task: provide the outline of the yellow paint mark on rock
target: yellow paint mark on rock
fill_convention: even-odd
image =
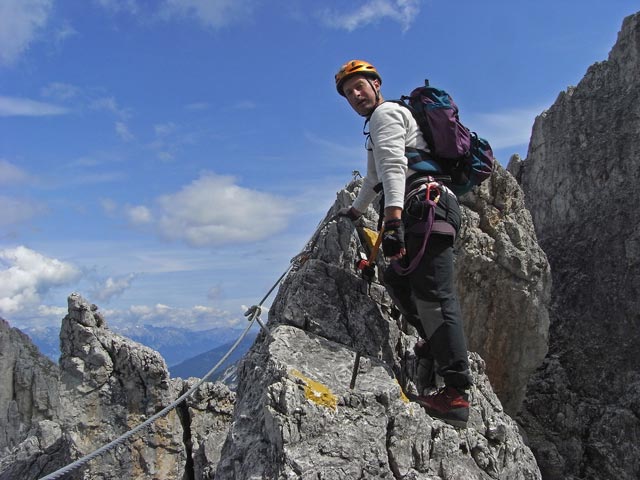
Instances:
[[[405,403],[410,403],[410,401],[408,397],[405,394],[397,379],[395,379],[395,381],[398,385],[400,392],[400,399]]]
[[[337,411],[337,398],[328,387],[305,376],[300,372],[292,369],[291,374],[303,381],[305,385],[304,390],[306,398],[319,405],[330,408]]]

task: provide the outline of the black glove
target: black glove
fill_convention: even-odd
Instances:
[[[337,217],[345,217],[349,218],[352,222],[354,222],[359,219],[362,214],[354,209],[353,207],[344,207],[339,210],[336,216]]]
[[[385,222],[384,225],[384,230],[382,240],[382,246],[383,252],[386,257],[392,257],[398,254],[405,248],[404,235],[404,226],[401,219],[393,219]]]

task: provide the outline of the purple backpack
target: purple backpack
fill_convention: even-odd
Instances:
[[[412,113],[431,151],[416,155],[414,151],[407,155],[410,167],[415,170],[433,171],[434,163],[439,167],[440,173],[448,176],[452,179],[449,185],[456,194],[460,195],[465,193],[488,178],[492,173],[495,160],[489,142],[471,131],[460,122],[457,105],[446,91],[430,86],[427,79],[425,85],[414,89],[409,96],[402,96],[398,103],[408,108]]]

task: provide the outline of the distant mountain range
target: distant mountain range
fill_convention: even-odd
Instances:
[[[207,373],[224,357],[235,342],[235,340],[186,360],[179,364],[169,368],[170,373],[172,378],[180,377],[185,379],[191,377],[201,378]],[[236,348],[208,380],[212,382],[219,380],[231,387],[235,386],[235,370],[236,364],[252,346],[259,330],[256,329],[249,332]]]
[[[206,362],[216,357],[215,351],[223,350],[217,358],[221,358],[240,335],[244,329],[217,328],[201,331],[194,331],[186,329],[173,327],[158,327],[151,325],[144,325],[124,328],[109,327],[115,332],[156,350],[162,355],[168,366],[174,365],[180,373],[175,376],[202,376],[215,364],[216,360],[207,367],[203,365],[202,369],[196,366],[201,362]],[[59,327],[20,329],[28,335],[41,352],[56,363],[60,355],[59,336]],[[259,331],[258,327],[254,327],[240,345],[233,356],[234,360],[230,359],[231,363],[235,362],[248,350]],[[174,376],[173,367],[169,369]],[[229,366],[223,365],[221,370]]]

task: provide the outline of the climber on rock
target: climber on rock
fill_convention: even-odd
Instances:
[[[444,387],[428,395],[421,391],[413,398],[424,407],[428,414],[460,427],[466,426],[469,414],[468,390],[472,384],[461,312],[454,286],[453,243],[460,224],[460,212],[457,198],[449,188],[434,175],[414,171],[409,166],[405,152],[407,148],[428,150],[428,146],[410,110],[394,102],[385,102],[380,90],[382,79],[373,65],[362,60],[353,60],[344,64],[335,76],[337,90],[348,102],[355,112],[365,118],[369,128],[366,144],[367,154],[367,172],[360,190],[352,206],[341,209],[339,215],[346,216],[353,221],[358,219],[377,195],[378,185],[382,186],[384,204],[381,208],[382,226],[382,249],[390,264],[384,272],[384,284],[395,304],[410,324],[416,328],[422,338],[415,350],[423,364],[435,359],[436,371],[444,380]],[[426,238],[415,225],[424,222],[429,213],[425,207],[425,195],[433,209],[431,234]],[[423,378],[416,383],[435,386],[428,369],[422,369]]]

